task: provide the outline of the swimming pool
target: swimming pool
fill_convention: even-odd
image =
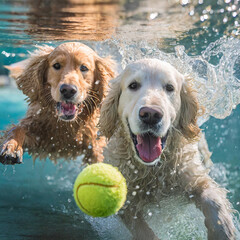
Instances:
[[[229,198],[235,209],[240,210],[240,175],[239,158],[240,139],[239,102],[240,76],[239,1],[146,1],[127,1],[123,2],[101,1],[86,3],[73,0],[53,1],[24,1],[12,0],[0,2],[0,74],[4,75],[8,74],[3,66],[26,58],[27,52],[33,50],[35,44],[44,44],[57,45],[63,41],[80,40],[95,49],[101,55],[112,55],[117,59],[120,69],[133,60],[145,57],[156,57],[170,62],[183,73],[191,73],[196,80],[195,85],[199,91],[199,100],[206,107],[206,112],[199,122],[206,135],[215,165],[211,173],[215,180],[230,191]],[[84,215],[76,208],[72,195],[72,189],[74,180],[81,168],[81,157],[74,163],[67,164],[63,162],[55,165],[48,160],[44,162],[36,161],[34,165],[31,157],[25,154],[24,164],[17,166],[0,166],[0,239],[107,239],[131,239],[131,235],[116,216],[104,219],[95,219]],[[16,123],[25,113],[27,105],[24,101],[24,96],[10,83],[0,89],[0,129],[4,129],[8,123]],[[172,222],[169,218],[164,224],[165,229],[165,239],[204,239],[204,233],[201,225],[196,231],[196,236],[185,235],[184,231],[179,235],[172,228]],[[178,223],[185,226],[186,211],[195,211],[190,208],[182,212],[178,209]],[[240,226],[238,213],[236,213],[236,225]],[[184,230],[191,232],[192,228]]]

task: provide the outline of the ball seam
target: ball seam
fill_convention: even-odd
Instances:
[[[89,185],[93,185],[105,187],[111,188],[116,187],[120,187],[117,185],[108,185],[96,183],[82,183],[84,184],[79,184],[76,191],[76,196],[78,204],[80,205],[82,209],[83,209],[90,214],[90,212],[85,208],[83,206],[80,201],[78,197],[78,191],[81,186]]]

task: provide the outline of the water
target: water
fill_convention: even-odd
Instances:
[[[212,159],[215,164],[211,174],[216,181],[229,190],[228,196],[235,209],[240,211],[240,173],[239,169],[240,127],[239,117],[240,113],[239,100],[240,92],[240,73],[239,0],[221,0],[215,1],[205,0],[159,1],[155,0],[115,2],[111,1],[94,1],[88,2],[73,0],[57,0],[25,1],[15,0],[7,1],[1,0],[0,6],[0,74],[6,75],[7,71],[3,66],[26,58],[28,51],[33,50],[36,44],[47,44],[55,46],[65,41],[78,40],[92,47],[102,56],[113,55],[119,64],[119,71],[134,60],[146,57],[156,57],[171,63],[184,74],[189,74],[195,79],[194,84],[198,91],[199,102],[207,109],[199,122],[206,135],[210,149],[213,153]],[[76,208],[72,195],[72,189],[74,180],[81,168],[81,159],[72,164],[61,162],[55,165],[48,160],[44,162],[36,161],[35,165],[29,156],[25,154],[24,159],[24,164],[13,167],[0,166],[0,239],[105,239],[131,239],[131,235],[123,224],[119,220],[118,216],[114,216],[104,219],[95,219],[84,215]],[[146,206],[147,220],[152,225],[154,230],[161,232],[162,239],[206,239],[206,232],[203,223],[203,215],[192,205],[186,203],[181,197],[162,199],[161,205],[165,208],[156,208],[156,206]],[[0,89],[0,129],[4,129],[8,123],[16,123],[25,113],[27,106],[21,94],[10,82],[8,86]],[[235,223],[239,227],[239,218],[236,212],[235,217]],[[193,220],[197,218],[202,220],[199,224]],[[194,229],[196,235],[191,235]],[[3,78],[0,76],[0,85]]]

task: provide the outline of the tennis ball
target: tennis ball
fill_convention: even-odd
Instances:
[[[111,215],[117,212],[123,205],[126,199],[127,191],[126,181],[122,174],[118,170],[118,169],[108,164],[102,163],[97,163],[88,166],[79,174],[75,182],[74,187],[74,198],[79,208],[85,213],[94,217],[106,217]]]

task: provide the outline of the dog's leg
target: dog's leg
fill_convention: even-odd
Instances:
[[[212,187],[212,186],[203,190],[202,192],[196,200],[205,217],[205,224],[208,229],[208,239],[212,240],[216,239],[223,240],[235,239],[234,235],[235,229],[232,218],[230,205],[228,201],[225,196],[225,191],[217,187]]]
[[[140,211],[134,219],[132,212],[126,209],[125,209],[123,214],[121,215],[120,215],[124,223],[130,231],[132,233],[133,237],[134,240],[159,240],[159,238],[155,235],[153,231],[145,221],[141,212]]]
[[[92,148],[85,148],[83,152],[84,152],[85,156],[83,160],[85,162],[83,163],[88,163],[90,164],[100,162],[104,161],[103,160],[103,158],[102,149],[94,149],[94,147],[90,147]]]
[[[83,145],[82,145],[84,156],[85,154],[84,160],[83,158],[84,163],[89,163],[89,164],[93,163],[102,162],[103,160],[103,148],[105,147],[106,143],[105,139],[102,137],[97,137],[97,135],[95,133],[91,132],[87,134],[84,134],[83,137]]]
[[[235,228],[233,222],[232,215],[232,211],[230,202],[226,199],[226,190],[219,187],[207,173],[199,158],[195,158],[184,161],[179,165],[178,172],[180,179],[181,184],[185,191],[186,191],[190,194],[194,195],[194,199],[197,207],[202,211],[205,217],[205,224],[207,228],[208,232],[208,240],[231,240],[235,239]]]
[[[11,165],[18,164],[22,163],[23,149],[23,145],[25,137],[25,130],[22,128],[18,126],[11,128],[7,133],[7,138],[5,141],[4,139],[2,143],[0,146],[0,161],[2,164]]]

